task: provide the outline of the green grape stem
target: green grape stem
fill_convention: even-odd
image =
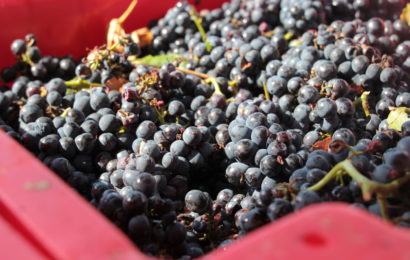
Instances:
[[[379,205],[381,212],[382,218],[386,220],[387,220],[391,221],[390,220],[388,213],[387,207],[386,198],[382,196],[377,196],[377,201]]]
[[[94,83],[92,83],[87,80],[86,80],[79,78],[74,78],[74,79],[67,81],[65,81],[66,86],[71,89],[77,90],[86,89],[93,87],[102,86],[102,84]]]
[[[202,39],[205,44],[206,48],[208,52],[211,51],[212,47],[211,43],[208,42],[206,33],[201,23],[201,19],[197,14],[195,10],[192,10],[190,14],[191,14],[191,18],[195,24],[197,28],[200,33]]]
[[[220,95],[224,96],[223,92],[222,92],[219,84],[216,79],[217,78],[211,77],[210,77],[204,81],[207,83],[211,83],[214,87],[215,90],[214,91],[212,95]]]
[[[318,191],[331,181],[332,179],[336,179],[341,178],[343,174],[347,174],[354,180],[355,180],[360,187],[362,191],[363,200],[368,201],[372,198],[373,194],[376,194],[378,203],[380,207],[382,216],[385,220],[390,221],[389,216],[387,211],[387,207],[386,198],[396,191],[402,184],[408,182],[410,179],[410,172],[406,172],[404,176],[397,179],[389,183],[380,183],[370,180],[366,177],[361,174],[353,165],[350,159],[347,159],[337,164],[329,171],[327,175],[314,185],[307,189],[313,191]]]
[[[377,193],[380,196],[386,197],[388,196],[404,183],[410,180],[410,172],[407,172],[404,176],[397,179],[389,183],[380,183],[370,180],[366,177],[361,174],[353,165],[350,159],[347,159],[339,163],[334,166],[325,177],[316,184],[308,188],[309,190],[313,191],[317,191],[324,187],[328,183],[339,175],[343,174],[347,174],[358,183],[362,190],[363,195],[363,199],[367,201],[371,199],[372,195]]]
[[[228,84],[231,88],[233,93],[233,97],[234,95],[235,97],[238,92],[239,91],[237,83],[238,83],[237,78],[236,76],[234,79],[234,80],[228,82]]]
[[[31,66],[35,65],[35,63],[30,59],[29,54],[28,56],[25,52],[25,54],[22,54],[21,57],[22,61],[30,65]]]

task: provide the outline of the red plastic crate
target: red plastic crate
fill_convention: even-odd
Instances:
[[[16,142],[0,131],[0,233],[0,250],[2,259],[151,259],[140,252],[125,235],[33,156]],[[201,259],[300,259],[410,259],[410,231],[388,224],[364,211],[339,203],[324,203],[309,207],[257,230],[230,245],[226,250],[216,250],[206,255]],[[86,47],[104,44],[106,25],[111,18],[119,16],[130,1],[99,0],[87,0],[58,1],[48,0],[14,1],[0,0],[0,23],[9,27],[0,33],[1,67],[12,64],[13,58],[9,52],[9,46],[12,40],[23,36],[29,32],[35,33],[40,41],[40,48],[47,54],[60,55],[71,53],[77,56],[83,55]],[[140,0],[138,8],[124,25],[131,30],[143,25],[151,18],[157,18],[176,2],[162,0],[160,6],[151,7],[160,1]],[[214,7],[225,1],[211,0],[202,0],[204,7]]]

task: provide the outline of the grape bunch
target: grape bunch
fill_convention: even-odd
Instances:
[[[0,87],[0,128],[21,144],[76,190],[127,235],[144,252],[150,255],[173,258],[195,258],[217,247],[223,248],[249,232],[312,204],[333,201],[342,201],[380,216],[400,226],[410,227],[410,119],[410,26],[399,18],[404,1],[327,1],[233,0],[217,9],[196,12],[195,7],[185,2],[178,3],[162,18],[151,24],[152,42],[149,46],[141,46],[128,35],[123,35],[115,46],[94,48],[84,59],[77,61],[71,57],[42,56],[35,36],[31,34],[12,42],[11,50],[16,57],[16,64],[2,70],[1,79],[9,85]],[[168,60],[151,64],[143,57],[164,57]]]

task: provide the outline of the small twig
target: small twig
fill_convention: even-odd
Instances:
[[[200,78],[207,79],[211,77],[212,76],[210,76],[206,74],[194,71],[179,67],[177,67],[176,70],[177,70],[184,73],[189,74],[200,77]]]
[[[370,93],[369,91],[366,91],[362,93],[360,97],[361,102],[362,106],[363,109],[366,116],[366,117],[370,115],[368,99],[368,97]]]
[[[267,88],[266,82],[264,82],[263,85],[264,95],[266,100],[270,100],[270,96]]]
[[[79,78],[74,78],[74,79],[67,81],[65,81],[66,86],[71,89],[78,90],[95,87],[102,86],[102,84],[96,83],[92,83],[87,80]]]
[[[60,116],[64,118],[67,117],[68,112],[71,110],[71,107],[66,108],[63,112],[62,112]]]
[[[34,63],[27,54],[23,53],[21,56],[22,61],[30,65],[31,66],[35,65]]]
[[[205,80],[206,83],[211,83],[214,87],[215,90],[214,91],[212,95],[220,95],[224,96],[223,92],[221,90],[220,86],[215,77],[210,77],[206,79]]]
[[[212,47],[211,43],[208,42],[206,33],[201,23],[201,19],[197,14],[195,10],[192,10],[190,13],[192,21],[194,22],[197,28],[200,33],[202,39],[205,44],[206,48],[208,52],[211,51]]]
[[[387,221],[391,221],[390,220],[388,213],[386,199],[385,197],[378,195],[377,197],[377,201],[381,211],[382,218]]]
[[[232,89],[233,96],[236,96],[237,92],[238,94],[238,89],[237,82],[238,84],[237,76],[235,76],[234,80],[228,82],[228,84]]]
[[[137,4],[139,2],[136,0],[132,0],[132,1],[125,11],[124,12],[118,19],[119,24],[120,23],[123,23],[128,17],[131,13]]]
[[[294,37],[294,34],[290,32],[287,32],[284,36],[285,39],[289,41],[291,39]]]

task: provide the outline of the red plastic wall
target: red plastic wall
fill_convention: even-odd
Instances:
[[[150,259],[138,250],[122,233],[48,169],[17,143],[0,131],[0,249],[1,259]],[[217,250],[203,257],[203,259],[229,260],[234,259],[410,259],[410,231],[393,226],[361,210],[352,208],[346,205],[336,203],[315,205],[266,226],[250,234],[229,246],[227,250]],[[36,0],[14,1],[0,0],[0,24],[4,27],[0,34],[0,67],[14,62],[9,50],[9,45],[13,39],[24,36],[27,32],[34,32],[38,37],[44,54],[62,55],[71,52],[76,56],[84,54],[84,48],[99,45],[104,42],[107,22],[113,17],[119,16],[130,2],[125,0],[86,0],[57,1],[53,0]],[[158,17],[176,1],[166,1],[140,0],[137,10],[132,14],[125,24],[127,31],[143,26],[151,17]],[[214,7],[223,1],[214,0],[202,0],[202,7]]]
[[[79,57],[86,54],[85,49],[105,44],[107,25],[111,19],[119,17],[129,5],[132,0],[0,0],[0,24],[2,28],[0,35],[0,68],[11,65],[15,60],[10,50],[10,44],[14,39],[23,38],[28,33],[34,33],[39,41],[39,46],[44,55],[54,55],[61,56],[69,54]],[[139,0],[137,7],[125,22],[124,26],[127,32],[146,26],[149,21],[160,17],[178,1],[174,0]],[[198,10],[205,8],[213,9],[219,6],[228,0],[201,0],[197,6]],[[189,0],[191,4],[196,0]]]

